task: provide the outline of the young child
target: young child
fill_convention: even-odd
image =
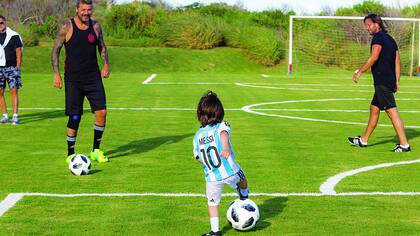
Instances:
[[[195,134],[193,142],[193,152],[196,159],[201,163],[205,173],[206,181],[206,194],[208,201],[208,208],[210,219],[211,231],[202,236],[222,235],[219,227],[218,206],[220,202],[224,185],[228,185],[237,190],[240,199],[244,199],[248,198],[248,186],[243,172],[238,164],[234,160],[235,156],[230,141],[230,127],[228,123],[223,121],[224,115],[224,110],[221,102],[213,91],[209,91],[200,98],[197,109],[197,118],[201,125],[200,129]]]

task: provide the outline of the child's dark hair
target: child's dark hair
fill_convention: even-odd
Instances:
[[[211,91],[207,91],[201,98],[198,104],[197,109],[197,117],[202,127],[204,127],[209,124],[212,125],[223,121],[224,115],[224,110],[223,106],[221,102],[215,93]]]

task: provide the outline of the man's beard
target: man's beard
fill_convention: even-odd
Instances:
[[[84,23],[89,21],[90,19],[90,15],[88,15],[84,17],[85,16],[77,15],[80,21],[84,22]],[[87,20],[84,20],[85,17],[88,17],[87,18]]]

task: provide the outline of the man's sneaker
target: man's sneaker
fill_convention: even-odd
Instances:
[[[104,162],[108,162],[109,160],[108,158],[104,156],[103,151],[102,151],[99,149],[94,149],[94,151],[92,151],[90,155],[90,159],[93,161]]]
[[[368,143],[367,145],[367,141],[366,143],[361,140],[361,136],[356,136],[358,137],[348,137],[348,140],[352,145],[362,147],[367,147]]]
[[[12,125],[18,125],[19,123],[19,121],[18,116],[13,116],[12,119],[12,123],[11,121]]]
[[[0,119],[0,124],[5,124],[9,122],[9,118],[5,116],[1,116],[3,117]]]
[[[405,148],[399,144],[396,144],[395,148],[391,151],[396,152],[409,152],[411,151],[411,147],[409,146]]]
[[[66,163],[70,163],[70,160],[77,154],[73,154],[69,155],[66,159]]]
[[[221,231],[217,231],[217,232],[210,231],[209,233],[203,234],[203,236],[221,236],[222,235]]]

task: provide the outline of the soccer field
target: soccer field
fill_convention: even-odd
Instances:
[[[65,129],[67,121],[63,110],[64,92],[52,88],[52,74],[26,74],[21,94],[20,126],[13,126],[9,124],[0,126],[0,199],[21,199],[14,204],[3,200],[0,209],[10,208],[0,217],[0,235],[87,235],[199,235],[209,230],[204,175],[201,167],[192,156],[192,138],[199,125],[196,119],[195,111],[198,100],[205,91],[212,90],[218,94],[225,108],[225,118],[232,126],[231,140],[238,161],[247,176],[252,199],[259,205],[261,218],[254,229],[249,232],[237,232],[225,220],[225,212],[229,203],[235,199],[234,192],[226,187],[220,207],[221,228],[226,235],[418,235],[420,231],[420,104],[420,79],[402,77],[401,89],[396,98],[412,149],[412,153],[395,153],[389,152],[398,141],[386,114],[382,113],[378,126],[370,140],[368,148],[353,147],[346,140],[348,136],[360,135],[363,131],[369,115],[368,110],[373,91],[370,75],[364,75],[358,85],[351,82],[351,72],[340,71],[318,74],[313,71],[291,78],[275,70],[265,73],[213,73],[197,72],[157,73],[156,77],[143,84],[153,73],[113,73],[110,79],[105,81],[109,111],[106,129],[101,147],[110,158],[110,163],[93,163],[91,174],[78,177],[71,175],[65,162],[66,148]],[[77,138],[76,152],[88,154],[93,142],[93,116],[85,109]],[[356,169],[337,181],[326,181],[331,177]],[[321,192],[320,187],[325,183],[326,189],[337,191],[337,195]]]

